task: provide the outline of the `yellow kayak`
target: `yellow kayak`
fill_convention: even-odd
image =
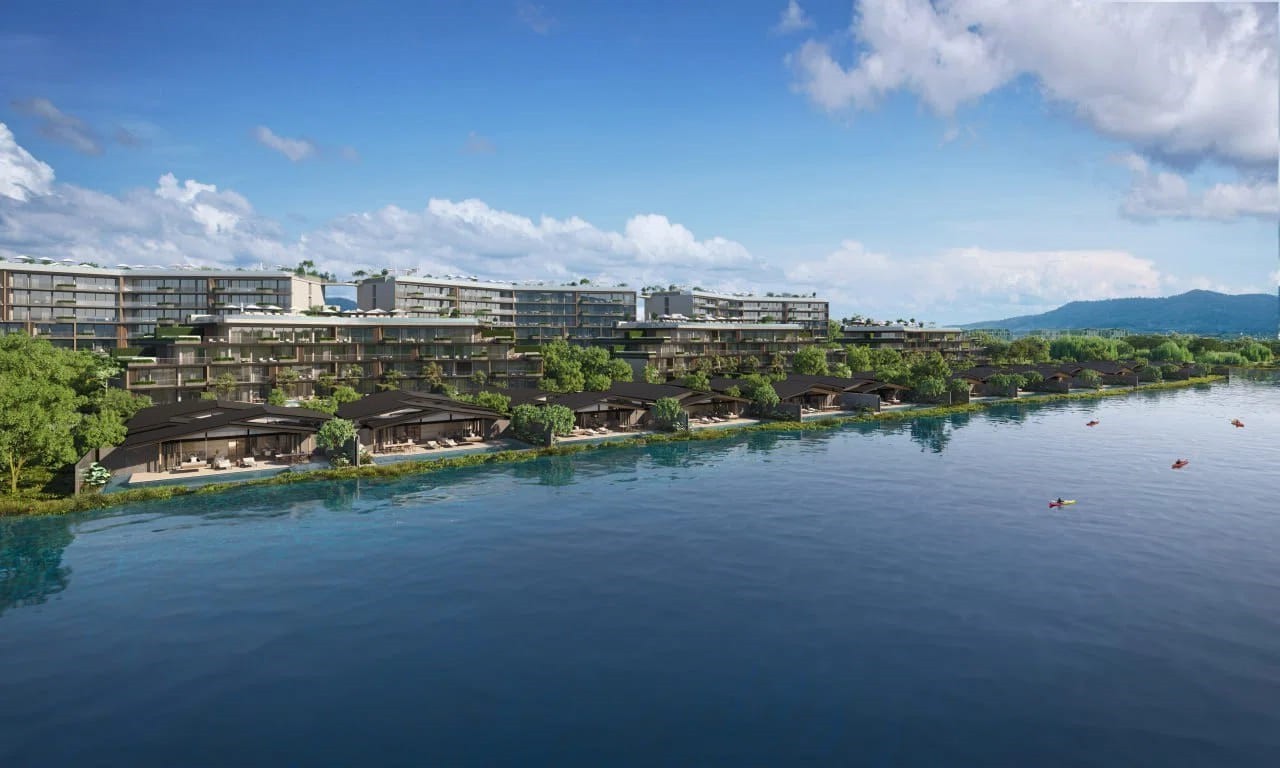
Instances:
[[[1048,503],[1050,508],[1066,506],[1067,505],[1072,505],[1076,503],[1076,500],[1064,500],[1060,501],[1052,501]]]

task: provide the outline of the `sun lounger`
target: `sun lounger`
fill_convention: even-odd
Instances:
[[[439,449],[440,445],[437,441],[433,440],[425,442],[425,447],[432,450]]]
[[[442,443],[447,447],[453,448],[459,445],[453,440],[449,438],[443,438]]]

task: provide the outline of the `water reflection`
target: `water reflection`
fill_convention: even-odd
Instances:
[[[923,418],[912,421],[910,425],[910,440],[922,446],[921,451],[928,449],[935,453],[941,453],[951,439],[950,428],[946,419],[938,418]]]
[[[44,604],[49,596],[62,592],[68,586],[71,570],[61,564],[63,552],[73,539],[69,522],[65,517],[49,516],[18,519],[0,520],[0,615],[15,606]]]
[[[537,479],[537,484],[556,487],[569,485],[573,483],[575,474],[575,462],[573,456],[550,456],[513,465],[513,475],[522,479]]]

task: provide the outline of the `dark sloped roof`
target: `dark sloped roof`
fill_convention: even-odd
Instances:
[[[614,381],[607,393],[629,399],[644,401],[653,401],[666,397],[682,400],[690,396],[694,390],[679,386],[664,384],[651,384],[644,382],[618,382]]]
[[[360,426],[381,426],[420,418],[425,413],[447,413],[463,417],[500,419],[503,415],[489,408],[453,400],[442,395],[401,390],[390,390],[369,395],[357,401],[345,404],[339,408],[338,415],[343,418],[352,420]]]
[[[126,449],[181,439],[228,427],[284,432],[314,433],[331,417],[327,414],[306,409],[221,401],[189,401],[203,407],[174,408],[168,404],[142,410],[129,423],[126,437],[119,447]],[[167,419],[162,419],[163,412],[147,414],[138,427],[133,422],[145,412],[164,408],[170,413]],[[277,420],[266,423],[255,423],[266,416]],[[188,402],[173,405],[189,406]]]

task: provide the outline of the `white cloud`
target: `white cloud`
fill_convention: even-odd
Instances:
[[[317,148],[315,144],[305,139],[295,139],[283,137],[276,134],[268,127],[259,125],[255,128],[254,136],[257,141],[264,146],[280,153],[295,163],[313,156],[317,153]]]
[[[788,285],[802,293],[810,289],[831,300],[834,307],[849,307],[863,314],[892,319],[903,314],[957,320],[981,320],[987,317],[959,317],[977,311],[1010,314],[1035,313],[1075,300],[1164,295],[1173,283],[1150,261],[1121,250],[999,251],[974,247],[954,249],[923,257],[900,257],[872,251],[852,239],[823,258],[792,263],[782,270]]]
[[[547,35],[556,24],[556,20],[549,15],[543,6],[522,0],[516,4],[517,16],[523,23],[536,33],[540,35]]]
[[[14,109],[21,113],[39,118],[38,131],[45,137],[67,145],[84,154],[97,155],[103,153],[101,142],[89,126],[81,119],[62,111],[46,98],[32,98],[11,102]]]
[[[780,14],[780,18],[773,30],[781,35],[807,29],[813,27],[813,23],[796,0],[789,0],[786,7]]]
[[[1274,178],[1255,178],[1236,184],[1218,183],[1202,192],[1193,192],[1185,177],[1172,172],[1154,169],[1138,155],[1126,154],[1117,161],[1129,168],[1133,175],[1132,185],[1120,211],[1125,215],[1137,219],[1175,218],[1220,220],[1225,221],[1245,216],[1274,219],[1280,214],[1280,188]]]
[[[827,43],[808,40],[788,59],[796,75],[795,87],[825,110],[870,109],[885,95],[898,90],[911,90],[940,115],[949,116],[962,104],[979,98],[1023,76],[1033,77],[1048,100],[1065,105],[1102,134],[1124,141],[1150,156],[1191,162],[1211,158],[1251,170],[1275,166],[1280,149],[1280,101],[1276,44],[1276,10],[1272,4],[1163,4],[1095,3],[1060,0],[948,0],[862,0],[851,29],[862,50],[849,67],[840,63]]]
[[[7,125],[0,123],[0,196],[23,202],[33,196],[48,195],[54,180],[54,173],[51,167],[35,158],[19,145]]]
[[[117,197],[54,181],[53,170],[27,153],[0,123],[0,252],[94,261],[167,264],[181,261],[212,266],[244,266],[314,260],[320,268],[346,275],[353,269],[417,268],[424,273],[465,273],[503,279],[582,277],[638,283],[651,280],[697,280],[709,274],[733,277],[758,271],[762,264],[740,244],[723,238],[698,239],[690,230],[655,213],[631,217],[621,232],[599,228],[580,218],[528,217],[492,208],[481,201],[431,199],[421,211],[392,206],[337,218],[295,239],[285,237],[277,224],[258,215],[243,196],[210,184],[163,175],[153,190],[133,190]]]

